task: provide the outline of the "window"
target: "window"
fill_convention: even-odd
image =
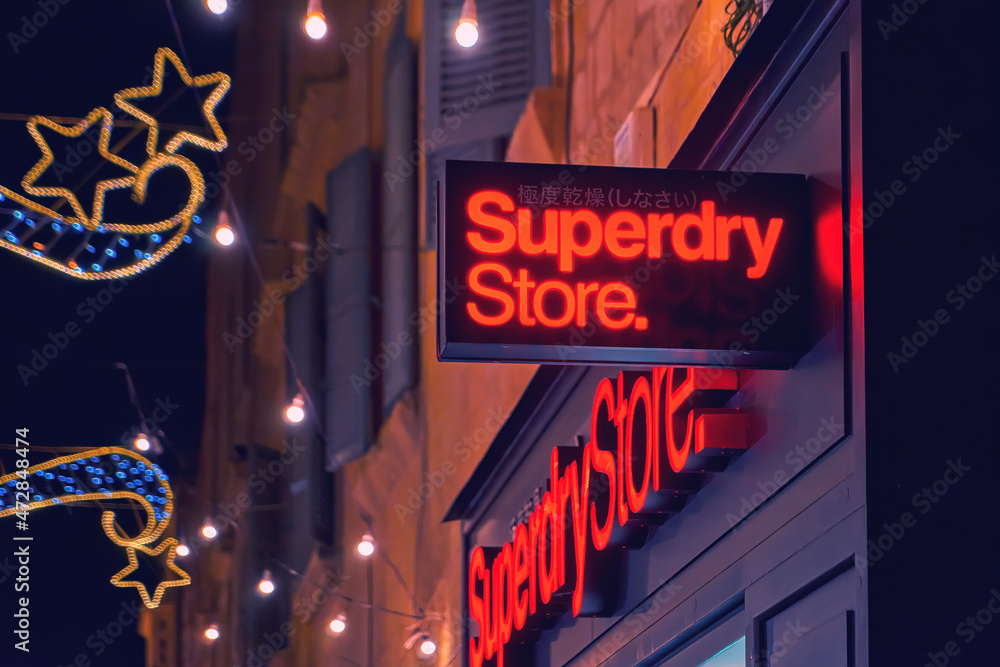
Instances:
[[[696,667],[744,667],[746,663],[746,646],[745,635],[718,653],[700,664]]]
[[[707,616],[693,626],[674,641],[667,644],[664,649],[667,654],[666,659],[656,663],[657,667],[690,667],[694,664],[698,667],[745,667],[747,654],[745,633],[744,608],[740,606],[728,611],[722,609]]]
[[[481,39],[471,49],[458,46],[453,34],[461,14],[463,0],[427,0],[425,4],[425,121],[420,153],[426,160],[426,223],[423,240],[426,247],[435,248],[437,223],[436,208],[437,182],[442,178],[445,159],[503,160],[507,140],[515,127],[532,88],[548,85],[551,77],[549,36],[551,27],[545,15],[550,3],[542,0],[476,0]]]

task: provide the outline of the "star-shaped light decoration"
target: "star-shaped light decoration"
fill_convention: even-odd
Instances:
[[[175,564],[176,552],[178,541],[174,538],[167,538],[154,549],[138,544],[132,544],[126,547],[129,564],[111,578],[111,584],[121,588],[132,587],[137,588],[145,606],[150,609],[157,608],[167,588],[188,585],[191,581],[190,575]],[[140,581],[124,580],[126,576],[131,574],[138,569],[138,561],[135,553],[137,549],[150,556],[159,556],[166,551],[165,567],[177,574],[180,578],[159,582],[151,599],[144,584]]]
[[[78,123],[72,126],[61,125],[45,117],[33,116],[27,123],[28,131],[42,152],[42,157],[25,175],[21,184],[26,193],[33,195],[65,198],[73,211],[73,216],[63,216],[48,207],[37,205],[32,208],[55,219],[62,219],[71,224],[75,222],[94,230],[101,221],[105,193],[109,190],[127,188],[134,185],[137,166],[110,151],[109,144],[113,119],[108,109],[97,107]],[[50,167],[54,160],[53,152],[37,127],[42,126],[68,138],[78,138],[93,125],[99,122],[101,126],[99,141],[97,147],[99,154],[108,161],[132,173],[134,175],[98,181],[95,187],[92,214],[88,216],[73,191],[63,187],[35,187],[34,183]]]
[[[124,111],[149,125],[146,147],[148,157],[153,158],[157,155],[158,122],[154,117],[130,103],[130,100],[156,97],[162,94],[164,67],[168,59],[186,86],[197,88],[212,85],[216,86],[205,99],[202,108],[205,119],[214,134],[214,141],[188,131],[180,131],[167,141],[165,148],[166,153],[173,154],[185,143],[191,143],[208,150],[220,152],[226,148],[227,142],[225,135],[215,115],[215,108],[226,93],[230,85],[230,76],[220,72],[192,77],[189,73],[176,53],[166,47],[158,49],[154,59],[153,81],[149,86],[124,89],[115,94],[116,104]]]
[[[150,460],[131,450],[114,446],[81,451],[59,457],[0,476],[0,518],[43,510],[47,507],[125,499],[136,502],[145,514],[145,526],[139,534],[131,536],[118,532],[115,512],[109,509],[103,511],[100,523],[111,542],[127,550],[129,565],[114,575],[112,582],[116,587],[137,587],[146,607],[156,608],[168,588],[186,585],[191,582],[190,576],[175,564],[177,540],[171,537],[164,538],[158,546],[153,546],[164,534],[173,519],[173,495],[167,474]],[[136,549],[152,557],[166,558],[165,567],[180,577],[158,583],[152,597],[141,582],[123,580],[138,568]],[[27,495],[32,501],[24,502],[18,495]]]
[[[95,109],[76,125],[62,126],[42,117],[33,117],[27,128],[43,153],[41,158],[27,173],[22,182],[23,192],[0,185],[0,201],[7,200],[25,210],[13,210],[0,238],[0,247],[80,280],[108,280],[132,276],[153,266],[183,243],[192,242],[188,232],[191,224],[201,221],[195,213],[204,200],[204,178],[196,164],[177,152],[188,144],[216,152],[223,151],[228,142],[214,112],[230,85],[230,77],[222,72],[191,77],[175,52],[161,47],[154,57],[153,85],[123,89],[114,96],[119,107],[144,123],[147,128],[146,156],[141,164],[135,165],[108,150],[112,125],[111,114],[104,108]],[[78,137],[96,122],[101,125],[99,152],[104,159],[127,170],[127,177],[97,181],[91,215],[87,215],[77,196],[67,188],[35,186],[39,177],[54,161],[53,152],[41,136],[38,126],[45,126],[67,137]],[[169,61],[187,87],[213,86],[202,105],[202,113],[208,127],[204,136],[186,130],[169,137],[162,153],[157,150],[159,124],[155,118],[134,106],[130,101],[162,95],[165,63]],[[109,190],[132,187],[132,199],[141,206],[144,202],[150,177],[161,169],[168,167],[179,168],[186,174],[190,185],[188,200],[180,211],[167,218],[156,221],[128,223],[104,220],[105,195]],[[37,200],[35,196],[60,197],[71,205],[73,217],[60,214]]]

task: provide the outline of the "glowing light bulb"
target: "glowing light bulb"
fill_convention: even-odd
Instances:
[[[206,0],[206,6],[214,15],[222,15],[228,10],[229,6],[228,0]]]
[[[227,224],[221,222],[215,229],[215,238],[218,243],[223,246],[230,246],[235,242],[236,236],[232,228]]]
[[[361,556],[366,557],[371,556],[374,552],[375,548],[373,536],[365,534],[362,538],[357,547],[357,551]]]
[[[325,17],[322,11],[311,11],[306,17],[303,26],[304,30],[309,37],[314,40],[320,40],[324,38],[327,32],[327,26]]]
[[[428,636],[424,635],[419,646],[419,650],[423,655],[428,656],[434,655],[436,653],[437,647],[436,643]]]
[[[346,618],[343,614],[339,614],[336,618],[331,621],[329,625],[330,629],[333,633],[339,634],[345,631],[346,627]]]
[[[258,589],[260,593],[266,596],[274,592],[275,588],[274,582],[271,579],[270,571],[266,570],[265,571],[262,578],[258,584]]]
[[[458,44],[465,48],[469,48],[473,46],[478,42],[479,36],[476,5],[474,0],[465,0],[462,9],[459,21],[455,30],[455,37]]]
[[[190,550],[188,546],[182,543],[176,547],[176,555],[181,557],[185,557],[190,554]]]
[[[206,538],[210,540],[215,538],[218,534],[217,529],[208,521],[202,526],[200,533]]]
[[[301,423],[305,417],[304,402],[300,394],[293,398],[292,403],[287,406],[285,412],[285,420],[290,423]]]
[[[134,445],[137,450],[143,452],[147,451],[151,448],[151,444],[148,438],[145,434],[139,433],[136,437],[134,441]]]
[[[204,630],[204,635],[208,640],[213,641],[217,640],[221,636],[217,625],[213,624]]]
[[[458,24],[455,31],[455,37],[458,44],[465,48],[469,48],[473,46],[478,42],[479,36],[478,25],[476,21],[472,19],[462,19]]]

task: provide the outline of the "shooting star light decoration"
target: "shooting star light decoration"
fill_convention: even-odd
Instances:
[[[97,280],[130,277],[159,262],[182,243],[191,241],[188,230],[192,222],[200,222],[195,212],[204,200],[205,183],[202,173],[190,159],[176,153],[185,144],[219,153],[227,147],[227,139],[215,115],[215,109],[229,89],[231,77],[221,72],[191,77],[176,53],[167,48],[160,48],[155,55],[152,85],[121,90],[114,97],[117,107],[147,126],[146,160],[137,166],[112,152],[108,145],[115,120],[106,108],[98,107],[73,126],[66,126],[40,116],[32,116],[27,123],[28,130],[43,155],[24,176],[21,185],[23,193],[0,184],[0,210],[11,216],[0,230],[0,246],[78,279]],[[54,163],[54,154],[38,128],[39,126],[68,138],[79,137],[92,128],[101,128],[97,151],[101,158],[119,168],[122,175],[96,182],[91,211],[86,211],[75,193],[65,187],[37,187],[38,178]],[[183,209],[165,220],[135,224],[109,222],[104,219],[105,196],[109,191],[131,188],[133,200],[140,204],[145,201],[149,179],[155,172],[168,167],[181,169],[190,183],[190,193]],[[161,153],[158,149],[160,136],[158,120],[134,105],[131,101],[161,96],[164,68],[168,61],[185,85],[192,88],[213,87],[202,104],[202,114],[212,137],[204,137],[186,130],[167,138]],[[72,213],[65,215],[39,201],[37,197],[57,197],[69,203]],[[5,201],[18,208],[3,209]]]
[[[144,604],[151,609],[158,607],[167,588],[191,584],[190,576],[175,563],[177,539],[169,537],[154,545],[168,527],[173,513],[173,497],[167,476],[158,466],[135,452],[117,447],[105,447],[60,457],[0,477],[0,519],[52,506],[83,502],[122,499],[135,501],[145,512],[145,527],[139,535],[132,537],[121,535],[115,525],[115,512],[107,510],[102,513],[102,527],[110,540],[126,550],[129,564],[110,578],[114,586],[137,588]],[[138,568],[136,551],[163,560],[163,569],[171,571],[179,577],[158,582],[152,597],[142,582],[124,579]]]

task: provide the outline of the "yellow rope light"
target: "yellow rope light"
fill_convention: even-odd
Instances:
[[[203,113],[216,138],[213,142],[187,131],[180,131],[168,141],[165,147],[167,153],[175,153],[183,143],[189,142],[211,151],[220,152],[226,148],[227,142],[225,135],[214,114],[215,108],[230,87],[230,76],[219,72],[213,74],[191,77],[178,56],[169,48],[160,48],[155,55],[153,78],[151,85],[144,87],[128,88],[115,94],[116,104],[124,111],[149,125],[146,149],[151,158],[157,154],[158,123],[153,117],[128,102],[130,100],[149,98],[159,96],[162,92],[162,84],[165,61],[169,59],[180,76],[185,85],[198,88],[215,84],[215,88],[206,98],[202,108]]]
[[[70,138],[79,137],[100,119],[101,132],[97,148],[100,155],[109,161],[133,173],[137,171],[137,166],[110,152],[109,143],[113,120],[111,113],[103,107],[98,107],[90,112],[83,120],[71,127],[66,127],[43,117],[35,116],[27,121],[27,130],[42,152],[42,157],[25,175],[21,184],[27,193],[38,196],[55,196],[65,198],[75,213],[75,217],[64,217],[67,223],[79,222],[88,228],[96,228],[96,223],[92,223],[88,218],[75,194],[67,188],[57,187],[34,187],[33,185],[41,174],[53,163],[54,155],[46,140],[42,137],[38,129],[38,125],[44,126],[63,136]],[[135,181],[133,176],[99,181],[95,187],[95,198],[93,204],[93,217],[99,222],[105,192],[110,189],[118,189],[132,186]],[[38,206],[32,209],[55,218],[61,217],[57,212],[46,207]]]
[[[187,233],[198,208],[204,200],[205,181],[201,172],[191,160],[175,153],[185,144],[220,153],[227,145],[227,139],[215,115],[216,107],[229,89],[231,77],[221,72],[191,77],[175,52],[163,47],[155,54],[153,83],[149,86],[123,89],[114,95],[116,104],[123,110],[146,124],[148,131],[146,145],[147,159],[138,166],[111,152],[109,145],[114,119],[105,107],[97,107],[73,126],[62,125],[48,118],[32,115],[26,127],[43,155],[26,173],[20,185],[28,195],[0,185],[0,199],[8,199],[35,213],[50,218],[48,222],[25,219],[23,213],[15,213],[15,217],[24,221],[24,246],[20,236],[10,230],[18,225],[12,222],[0,238],[0,246],[44,265],[81,280],[106,280],[132,276],[156,264],[185,241],[190,241]],[[38,179],[54,162],[54,154],[38,128],[43,126],[65,137],[75,138],[99,123],[100,129],[98,152],[104,159],[128,171],[130,175],[98,181],[95,188],[91,214],[87,214],[75,193],[68,188],[36,186]],[[159,122],[128,101],[159,96],[162,92],[164,66],[167,61],[171,63],[186,86],[198,88],[215,85],[201,107],[205,120],[215,140],[200,136],[186,129],[177,132],[166,141],[165,152],[156,152]],[[105,196],[109,190],[131,188],[133,199],[140,204],[144,202],[149,178],[161,168],[180,167],[190,182],[190,194],[183,209],[169,218],[156,222],[133,224],[104,221]],[[116,239],[126,248],[130,243],[121,235],[148,236],[147,251],[135,250],[136,259],[126,264],[104,269],[105,258],[90,269],[79,266],[74,257],[86,246],[89,252],[99,252],[86,241],[93,235],[107,238],[116,234],[103,249],[110,257],[117,257]],[[63,261],[46,255],[64,233],[81,237],[81,243],[73,255]],[[38,197],[60,197],[69,203],[73,215],[64,216],[27,195]],[[29,247],[26,240],[45,224],[60,232],[46,245],[36,240]],[[158,233],[172,231],[172,236],[161,243]],[[159,244],[154,252],[150,243]],[[72,228],[62,231],[63,224]]]
[[[149,546],[163,535],[173,516],[173,496],[167,477],[156,465],[136,452],[118,447],[104,447],[80,452],[56,458],[0,477],[0,488],[15,482],[14,489],[27,494],[32,485],[28,481],[40,472],[57,469],[61,466],[96,459],[114,471],[114,456],[131,461],[130,468],[142,468],[144,477],[147,469],[162,489],[163,508],[158,519],[157,511],[146,497],[136,491],[120,489],[78,494],[73,492],[35,500],[28,494],[29,502],[11,505],[0,511],[0,519],[57,505],[120,498],[136,501],[146,512],[146,524],[142,532],[133,537],[121,535],[115,527],[115,512],[107,510],[102,513],[101,521],[104,532],[112,542],[126,550],[129,565],[114,575],[110,581],[115,587],[137,587],[144,604],[151,609],[158,606],[166,588],[190,584],[190,576],[175,564],[177,539],[169,537],[156,546]],[[142,582],[123,580],[137,568],[136,550],[154,557],[166,553],[165,568],[177,574],[180,578],[160,582],[151,598]],[[125,484],[131,481],[126,474],[120,483]],[[81,478],[86,474],[104,474],[101,467],[101,473],[78,473]],[[27,483],[23,489],[15,485]]]

